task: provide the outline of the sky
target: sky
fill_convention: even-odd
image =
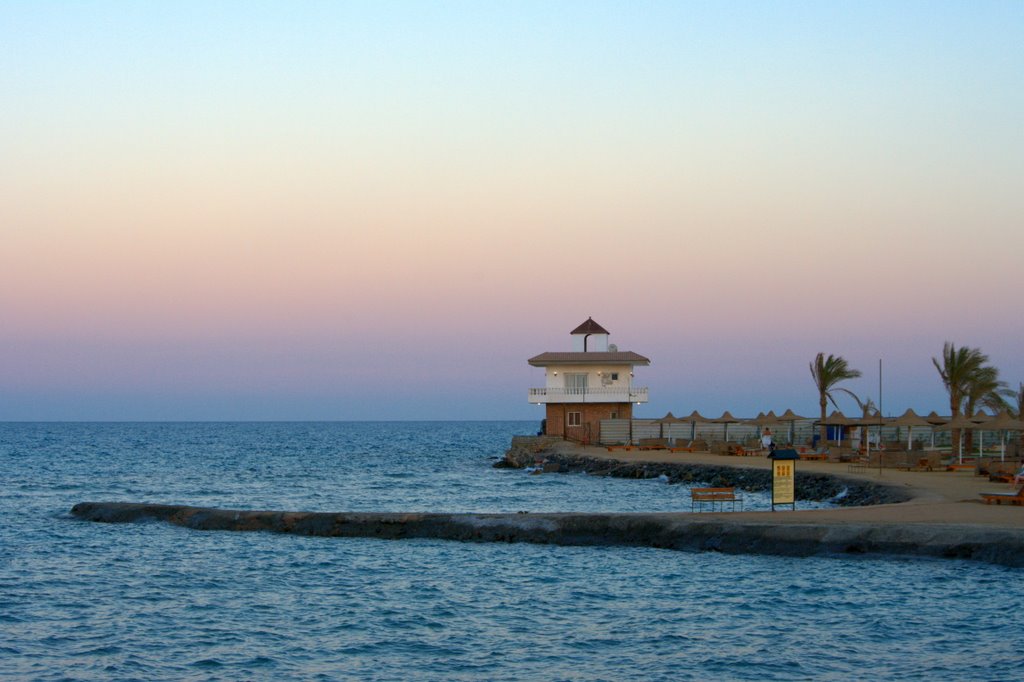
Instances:
[[[933,360],[947,341],[981,349],[1014,389],[1024,378],[1021,271],[1024,239],[1024,2],[645,2],[0,2],[0,420],[234,420],[541,419],[526,393],[545,379],[526,359],[544,351],[571,350],[570,331],[590,316],[610,331],[613,343],[651,358],[634,380],[651,391],[637,416],[785,410],[815,415],[818,398],[807,366],[818,351],[842,356],[865,377],[842,384],[892,414],[949,410]]]

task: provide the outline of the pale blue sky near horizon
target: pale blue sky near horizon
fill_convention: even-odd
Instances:
[[[1013,388],[1024,379],[1019,283],[1024,242],[1024,2],[226,2],[0,2],[0,420],[532,419],[540,413],[525,397],[544,377],[525,360],[539,352],[569,348],[569,331],[590,315],[610,330],[613,342],[652,358],[635,379],[652,390],[639,415],[817,409],[807,365],[818,350],[844,356],[865,375],[848,387],[877,400],[880,358],[886,412],[949,410],[932,361],[946,340],[983,349]]]

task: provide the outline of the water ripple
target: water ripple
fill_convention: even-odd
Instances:
[[[1024,605],[1021,571],[956,561],[739,557],[633,548],[571,547],[309,538],[263,534],[201,533],[162,524],[103,525],[74,522],[66,512],[77,500],[118,498],[218,506],[308,509],[587,510],[688,509],[679,485],[581,476],[530,476],[489,467],[513,435],[534,425],[476,424],[262,424],[0,425],[0,601],[0,678],[52,680],[207,680],[292,679],[353,680],[707,680],[864,679],[927,680],[1024,679],[1024,638],[1016,616]]]

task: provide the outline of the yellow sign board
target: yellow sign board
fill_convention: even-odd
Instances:
[[[777,504],[795,504],[795,488],[794,484],[795,476],[795,471],[794,460],[773,460],[772,501],[773,506]]]

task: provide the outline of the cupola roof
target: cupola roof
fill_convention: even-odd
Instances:
[[[571,335],[582,334],[609,334],[609,332],[596,322],[590,316],[586,321],[580,325],[570,333]]]

